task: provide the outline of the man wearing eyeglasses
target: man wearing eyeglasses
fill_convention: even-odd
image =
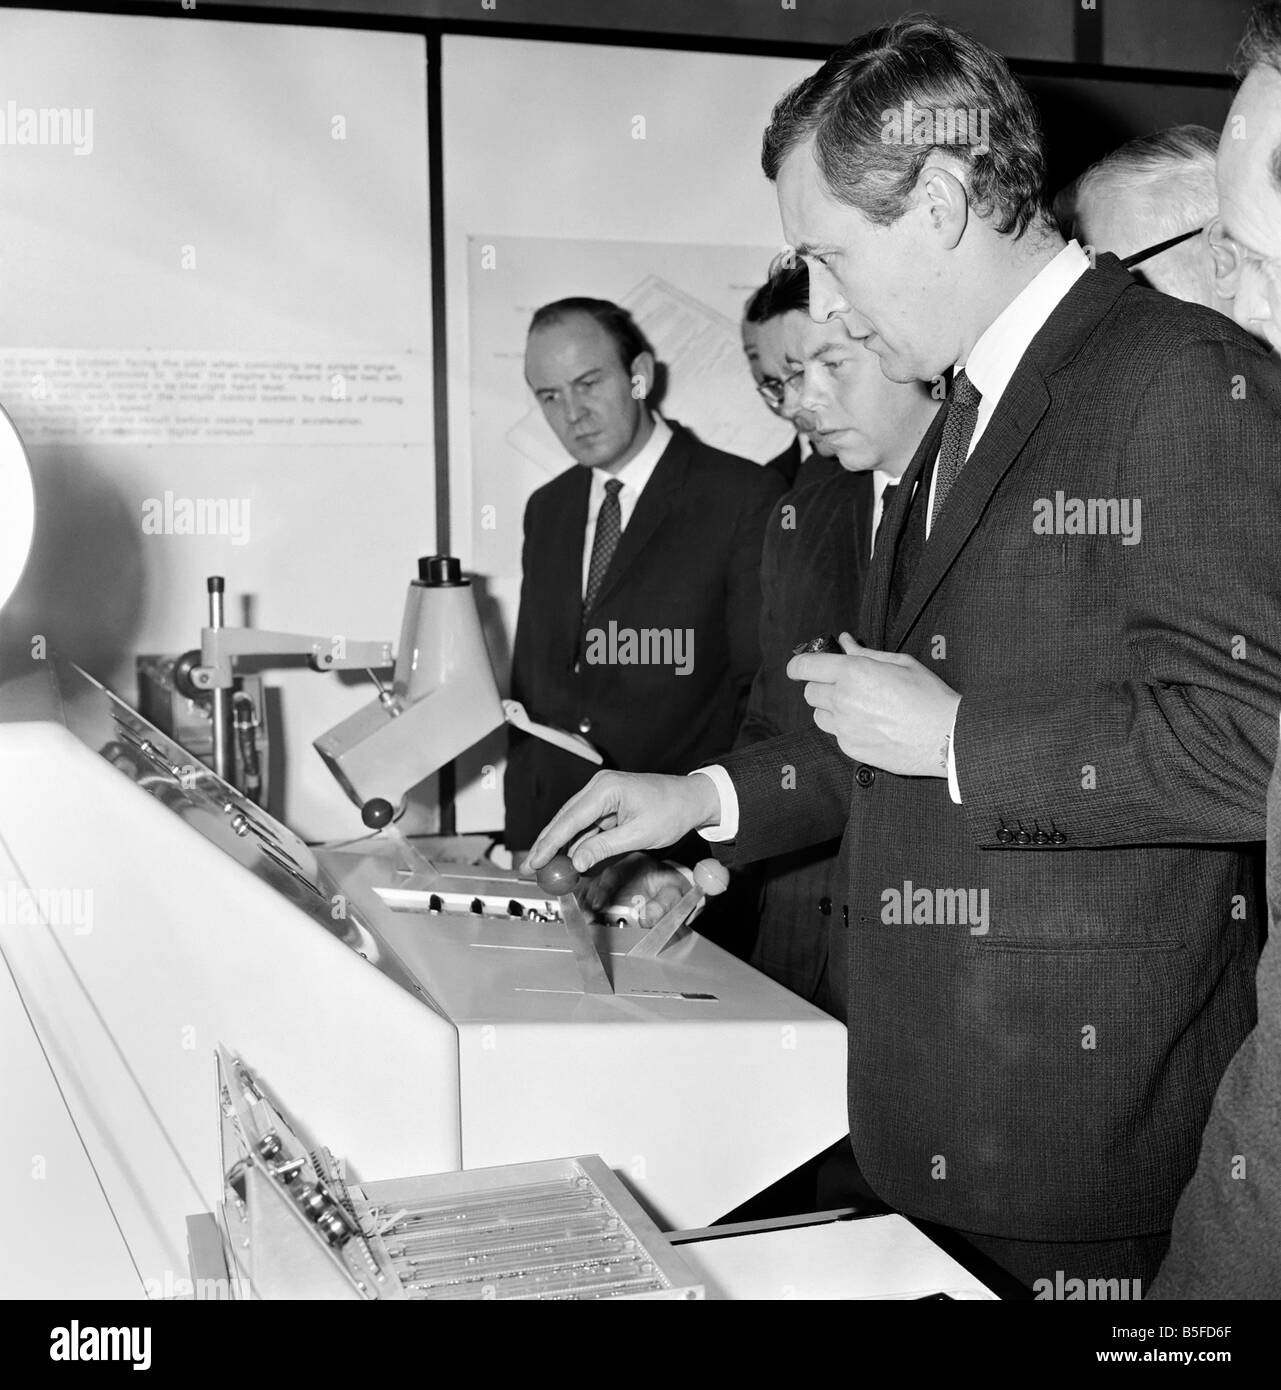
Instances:
[[[761,662],[735,746],[739,748],[811,726],[812,713],[797,684],[786,677],[786,666],[801,641],[848,628],[858,613],[873,551],[875,530],[898,481],[941,402],[925,384],[886,382],[876,358],[840,319],[817,325],[809,315],[809,274],[804,264],[779,265],[749,302],[744,319],[744,345],[761,394],[780,417],[795,423],[815,448],[801,465],[796,487],[778,503],[766,532],[761,564]],[[846,868],[839,860],[837,839],[768,860],[762,866],[759,925],[750,960],[760,971],[843,1020],[845,1016],[845,931],[839,908]],[[643,895],[659,907],[673,903],[688,884],[677,868],[641,857],[605,874],[589,896],[600,903]],[[837,1203],[850,1199],[843,1187]]]
[[[1171,1248],[1148,1295],[1149,1299],[1281,1299],[1281,764],[1278,760],[1268,791],[1267,843],[1270,932],[1257,972],[1258,1022],[1229,1065],[1216,1094],[1202,1142],[1198,1166],[1180,1200],[1173,1222]],[[1231,109],[1219,147],[1217,167],[1222,224],[1213,230],[1220,284],[1237,322],[1281,352],[1281,4],[1272,2],[1255,9],[1240,49],[1236,71],[1244,79]]]
[[[1174,297],[1227,312],[1213,285],[1212,263],[1203,237],[1218,208],[1215,178],[1216,134],[1203,126],[1182,125],[1131,140],[1088,168],[1055,202],[1056,215],[1077,240],[1099,252],[1112,251],[1138,279]]]
[[[796,427],[797,434],[787,448],[768,463],[771,468],[781,473],[790,489],[838,474],[840,466],[830,459],[828,450],[816,445],[809,433],[813,422],[800,411],[794,391],[789,393],[783,341],[785,327],[793,318],[807,318],[808,276],[803,264],[789,266],[777,260],[767,281],[754,292],[745,306],[741,329],[743,349],[758,393],[772,413]]]
[[[1276,353],[1281,353],[1281,5],[1270,3],[1259,6],[1251,20],[1233,71],[1243,80],[1232,106],[1219,143],[1216,172],[1219,196],[1219,217],[1210,230],[1210,246],[1216,262],[1216,292],[1231,301],[1231,311],[1238,324],[1265,340]]]
[[[874,547],[875,530],[898,481],[940,404],[923,383],[890,383],[882,376],[877,359],[840,319],[817,325],[809,315],[808,271],[803,263],[774,277],[773,303],[779,310],[779,413],[804,423],[813,446],[839,463],[833,472],[807,480],[804,467],[798,487],[782,499],[766,532],[762,561],[762,659],[736,745],[739,749],[781,734],[810,727],[813,715],[797,683],[787,678],[786,667],[800,641],[849,628],[858,613]],[[766,861],[756,944],[750,960],[763,972],[842,1019],[845,1015],[844,929],[838,915],[846,869],[838,860],[839,841],[833,840]]]

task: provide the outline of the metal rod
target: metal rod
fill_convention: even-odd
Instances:
[[[234,738],[232,688],[215,686],[211,692],[212,738],[212,762],[214,772],[226,782],[234,785],[233,750]],[[209,628],[214,631],[221,630],[224,624],[223,600],[225,584],[222,576],[210,576],[207,581],[209,604]]]

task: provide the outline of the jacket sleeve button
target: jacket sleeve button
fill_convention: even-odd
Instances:
[[[1000,843],[1005,844],[1011,843],[1014,837],[1012,831],[1007,827],[1002,826],[997,833],[996,837]]]
[[[1067,837],[1062,831],[1055,831],[1051,836],[1051,842],[1056,845],[1061,845],[1066,843]]]
[[[1031,835],[1025,830],[1019,830],[1015,836],[1015,842],[1023,847],[1031,842]]]
[[[823,896],[819,901],[818,908],[821,915],[826,916],[830,916],[832,911],[832,899],[828,896]]]
[[[586,735],[592,730],[592,720],[588,717],[584,716],[578,723],[578,729],[581,734]]]

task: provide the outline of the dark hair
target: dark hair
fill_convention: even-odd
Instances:
[[[809,282],[808,269],[805,263],[778,258],[771,266],[769,279],[752,294],[744,308],[744,321],[750,324],[761,324],[796,310],[809,312]]]
[[[1253,9],[1230,70],[1242,82],[1249,72],[1257,66],[1269,66],[1281,74],[1281,4],[1274,0],[1265,0]],[[1277,145],[1270,158],[1270,172],[1274,184],[1281,190],[1281,144]]]
[[[628,311],[612,302],[586,297],[569,297],[545,305],[536,310],[531,320],[527,336],[536,330],[554,325],[575,314],[581,314],[591,318],[609,334],[617,348],[625,370],[630,371],[635,358],[644,352],[654,353],[651,345]]]
[[[813,137],[815,158],[827,189],[836,200],[859,209],[874,223],[887,226],[904,213],[907,199],[932,151],[943,147],[965,164],[968,194],[979,214],[993,217],[996,231],[1021,236],[1032,222],[1046,220],[1044,143],[1032,99],[997,53],[930,16],[908,16],[864,34],[835,52],[819,71],[787,92],[775,106],[762,143],[762,166],[767,177],[774,182],[784,159],[796,146]],[[930,144],[889,135],[891,118],[901,117],[906,103],[933,116]],[[981,153],[971,145],[963,115],[986,111],[990,128],[989,148]]]

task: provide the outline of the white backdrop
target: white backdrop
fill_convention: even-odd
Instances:
[[[452,547],[469,570],[477,565],[473,543],[479,508],[494,501],[476,494],[469,293],[473,277],[486,272],[469,257],[469,237],[559,238],[567,243],[560,293],[618,297],[629,290],[635,243],[669,244],[674,262],[687,263],[689,246],[761,248],[758,275],[728,275],[707,288],[706,301],[735,318],[781,240],[773,191],[759,170],[760,137],[775,99],[818,65],[795,60],[446,35],[442,55],[442,139],[444,147]],[[501,826],[501,734],[460,760],[459,829],[494,829]],[[482,568],[482,606],[491,647],[504,672],[514,630],[520,578]],[[591,284],[576,284],[572,242],[621,242],[619,262],[629,267],[614,287],[593,274]],[[529,493],[547,478],[533,462],[517,460],[502,505],[518,516]],[[658,263],[650,270],[678,282],[670,264]],[[509,345],[516,358],[523,354],[523,338]]]
[[[132,699],[136,653],[178,653],[198,644],[206,574],[226,575],[229,622],[239,623],[248,596],[256,627],[395,639],[415,556],[434,550],[425,40],[410,35],[210,21],[175,8],[172,19],[0,10],[0,160],[1,356],[6,406],[30,435],[39,516],[33,558],[5,617],[7,666],[29,662],[30,639],[40,635]],[[373,694],[301,669],[271,678],[283,690],[288,823],[309,838],[360,832],[359,819],[310,746],[311,739]],[[244,415],[250,427],[192,442],[148,418],[173,408],[173,380],[160,381],[160,364],[188,355],[312,370],[258,374],[246,405],[225,373],[218,413]],[[249,505],[247,535],[151,534],[141,525],[147,502],[166,495]],[[71,109],[93,142],[83,155],[64,144],[21,144],[21,110]],[[59,376],[55,354],[96,349],[100,365],[91,381]],[[111,360],[138,373],[131,393],[100,364]],[[265,429],[258,419],[272,412],[296,423]],[[78,415],[80,424],[59,435],[61,418]]]

